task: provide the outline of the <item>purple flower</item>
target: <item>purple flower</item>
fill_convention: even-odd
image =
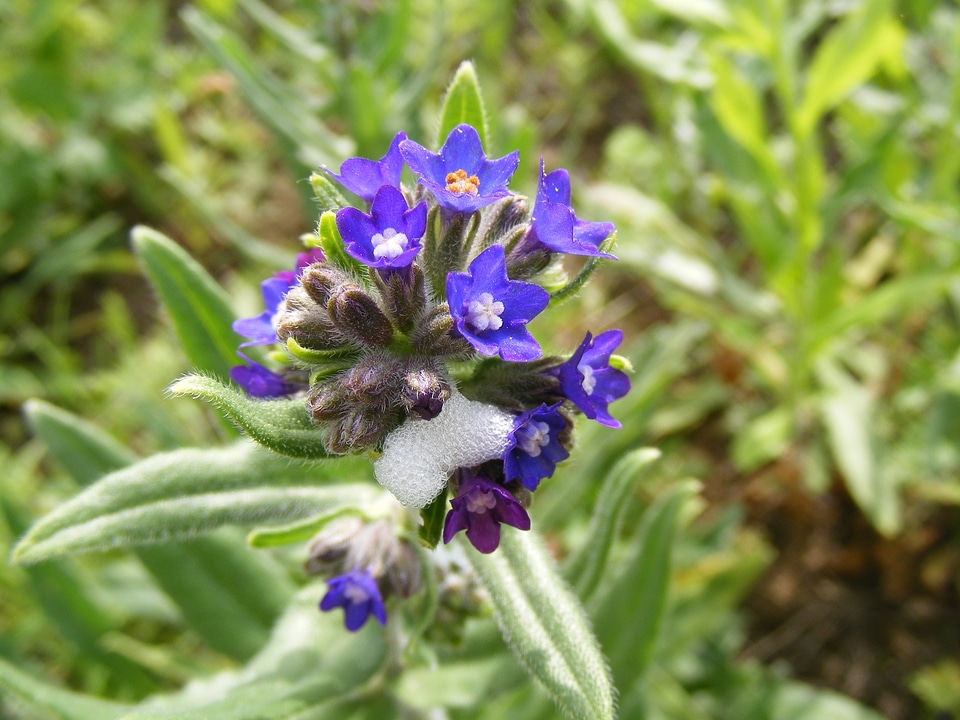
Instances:
[[[432,192],[440,206],[457,213],[471,213],[503,197],[511,195],[506,186],[519,163],[519,153],[515,151],[499,159],[487,160],[477,131],[468,124],[460,124],[452,130],[437,154],[408,139],[400,143],[400,152],[412,171],[419,176],[419,183],[425,186]]]
[[[368,571],[356,569],[327,581],[328,589],[319,606],[322,611],[329,611],[337,607],[344,607],[345,627],[351,632],[356,631],[365,624],[368,617],[372,615],[383,626],[386,622],[386,612],[380,592],[374,579]]]
[[[451,273],[447,275],[446,290],[450,311],[460,334],[481,354],[489,356],[498,355],[505,361],[528,361],[538,359],[542,353],[538,343],[524,326],[544,309],[549,301],[549,292],[538,286],[527,282],[509,280],[506,272],[504,250],[501,245],[493,245],[478,255],[470,264],[468,273]]]
[[[378,161],[357,157],[347,159],[341,164],[339,176],[324,168],[323,169],[347,189],[367,202],[371,202],[379,189],[386,184],[399,189],[403,163],[399,148],[400,143],[406,139],[406,133],[400,132],[394,138],[385,156]]]
[[[621,423],[609,415],[607,408],[609,403],[626,395],[630,388],[630,380],[625,373],[609,366],[610,354],[622,343],[623,333],[619,330],[609,330],[592,339],[589,331],[578,348],[567,361],[553,370],[560,382],[562,392],[569,399],[590,419],[595,419],[603,425],[614,428],[621,428]]]
[[[242,354],[238,353],[248,364],[232,367],[229,372],[231,379],[243,388],[250,396],[262,398],[271,397],[279,397],[291,394],[301,389],[300,384],[288,382],[285,377],[273,372]]]
[[[544,174],[544,163],[541,157],[539,184],[531,222],[530,235],[550,251],[574,255],[593,256],[616,259],[614,255],[599,251],[599,245],[616,229],[610,222],[589,222],[578,219],[570,205],[571,192],[569,174],[565,169],[555,170],[548,174]]]
[[[248,342],[240,344],[240,348],[277,342],[276,323],[284,298],[291,288],[299,283],[302,270],[311,264],[323,260],[322,250],[315,248],[308,252],[298,254],[294,271],[281,271],[261,283],[261,291],[265,308],[264,312],[257,316],[238,319],[231,326],[238,335],[248,338]]]
[[[374,196],[369,216],[354,208],[343,208],[337,212],[336,223],[345,244],[346,252],[362,263],[375,268],[399,268],[409,266],[420,249],[419,240],[425,232],[427,211],[426,203],[422,202],[410,210],[402,193],[392,186],[386,185],[379,189]]]
[[[462,530],[466,530],[466,537],[477,550],[483,553],[491,553],[498,547],[500,539],[500,524],[506,524],[521,530],[530,530],[530,518],[523,506],[505,488],[482,476],[470,476],[460,484],[458,495],[451,502],[452,508],[446,516],[443,531],[443,541],[448,544],[456,534]]]
[[[558,436],[565,429],[567,422],[558,410],[560,403],[548,407],[544,403],[539,407],[516,416],[513,429],[508,436],[508,446],[503,455],[506,481],[519,480],[528,490],[536,490],[541,479],[551,476],[557,464],[569,457],[569,453],[559,441]]]

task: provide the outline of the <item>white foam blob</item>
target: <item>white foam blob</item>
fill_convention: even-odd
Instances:
[[[380,484],[391,492],[403,505],[411,507],[425,507],[438,495],[445,486],[451,473],[458,468],[471,466],[500,457],[507,447],[507,436],[513,427],[513,415],[495,406],[466,399],[454,388],[438,416],[430,420],[410,419],[387,436],[381,457],[374,463],[375,476]]]

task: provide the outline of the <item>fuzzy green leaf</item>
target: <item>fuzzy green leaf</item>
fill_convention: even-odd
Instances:
[[[329,456],[322,443],[319,430],[309,417],[304,398],[270,400],[252,399],[244,393],[213,378],[200,375],[188,375],[175,382],[168,390],[173,396],[190,396],[202,398],[212,403],[254,440],[260,444],[280,454],[303,458],[323,458]]]
[[[439,148],[453,128],[462,123],[469,124],[477,131],[484,149],[488,150],[489,127],[478,78],[472,62],[464,60],[459,67],[445,94],[441,110],[435,146]]]
[[[31,400],[24,404],[24,412],[33,432],[43,440],[52,454],[80,484],[87,485],[106,473],[127,466],[137,459],[136,455],[114,438],[82,418],[41,400]]]
[[[357,634],[344,631],[341,611],[323,613],[317,612],[317,602],[324,592],[323,585],[313,584],[303,589],[277,624],[267,645],[242,671],[221,674],[212,679],[195,681],[184,691],[168,696],[150,698],[122,718],[126,720],[291,720],[295,718],[337,719],[397,717],[396,710],[376,695],[375,689],[361,690],[387,658],[384,630],[375,622],[369,622]],[[370,708],[370,713],[359,711]]]
[[[662,455],[656,448],[640,448],[627,454],[616,463],[606,476],[600,490],[587,536],[588,540],[575,555],[571,556],[566,565],[566,574],[574,583],[579,597],[585,600],[593,593],[605,572],[614,541],[619,531],[620,520],[628,495],[643,472]]]
[[[486,556],[467,546],[466,551],[472,564],[491,596],[505,641],[526,671],[539,680],[567,718],[599,720],[614,717],[614,697],[609,672],[583,609],[569,588],[560,577],[539,536],[532,532],[518,532],[508,528],[503,531],[499,550]]]
[[[11,707],[25,711],[22,716],[43,720],[112,720],[121,718],[129,708],[128,706],[63,689],[57,686],[34,678],[0,658],[0,694],[5,702],[0,708],[2,711],[8,700]]]
[[[201,266],[173,241],[153,229],[143,226],[136,226],[131,233],[132,243],[151,283],[170,317],[178,338],[192,366],[201,371],[208,372],[224,378],[228,377],[230,367],[238,363],[235,355],[239,338],[230,327],[235,317],[226,294]]]
[[[249,550],[241,538],[226,528],[215,533],[189,541],[139,547],[134,552],[163,590],[178,607],[187,625],[212,648],[237,659],[247,659],[263,646],[274,622],[286,606],[292,591],[292,583],[277,567]],[[51,453],[77,480],[85,485],[108,473],[133,464],[137,459],[133,453],[97,427],[78,417],[41,401],[31,401],[25,411],[34,431],[47,445]],[[71,610],[82,607],[82,600],[74,597],[77,584],[65,585],[71,591],[67,596]],[[62,573],[61,562],[30,568],[35,572]],[[256,593],[248,592],[249,587],[260,588]],[[101,629],[95,640],[106,631]]]
[[[591,616],[596,620],[598,636],[609,656],[618,681],[635,678],[644,671],[652,656],[665,610],[672,560],[673,537],[681,509],[699,488],[699,483],[688,481],[674,484],[644,512],[637,536],[631,543],[632,552],[622,563],[624,571],[598,592],[599,600],[590,606]]]
[[[224,525],[245,525],[274,521],[281,522],[364,501],[377,490],[371,485],[345,485],[317,486],[318,475],[309,464],[299,464],[246,443],[219,449],[185,449],[154,456],[108,475],[38,521],[13,550],[14,562],[31,563],[65,554],[191,538]]]

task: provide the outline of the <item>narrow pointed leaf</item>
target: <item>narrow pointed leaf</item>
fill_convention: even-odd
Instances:
[[[222,674],[213,679],[194,682],[187,690],[172,695],[150,698],[122,718],[127,720],[251,720],[317,718],[327,719],[395,717],[397,712],[371,692],[356,693],[383,664],[387,651],[383,628],[371,621],[357,633],[346,632],[341,611],[326,613],[318,612],[317,604],[324,591],[322,584],[312,584],[299,592],[288,611],[277,624],[267,645],[241,671]],[[380,713],[356,715],[361,703]]]
[[[897,488],[890,473],[886,472],[878,439],[873,430],[875,404],[871,392],[833,363],[823,361],[817,365],[817,377],[826,391],[820,402],[820,410],[831,449],[843,476],[846,486],[856,503],[879,532],[890,537],[899,530],[901,522],[901,508]]]
[[[225,448],[209,450],[187,449],[157,455],[108,475],[37,522],[15,548],[13,558],[15,562],[30,563],[65,554],[191,538],[224,525],[247,525],[272,521],[283,522],[364,501],[377,491],[370,485],[316,485],[319,475],[308,465],[295,463],[245,443]]]
[[[41,400],[31,400],[24,404],[24,412],[33,432],[43,440],[52,454],[80,484],[87,485],[108,472],[119,469],[134,462],[137,458],[133,452],[111,436],[84,419]]]
[[[204,269],[173,241],[153,229],[138,225],[131,233],[133,245],[148,277],[171,320],[179,340],[192,366],[201,371],[212,373],[223,378],[228,377],[230,367],[237,364],[236,351],[239,339],[230,326],[235,318],[227,297],[222,289]]]
[[[477,131],[484,149],[489,152],[488,140],[489,132],[487,117],[476,71],[471,61],[464,61],[459,67],[448,88],[442,104],[435,147],[440,147],[452,129],[462,123],[470,124]]]
[[[542,684],[567,718],[599,720],[614,717],[614,696],[608,669],[584,611],[570,589],[559,576],[539,537],[531,531],[517,532],[507,527],[503,533],[499,549],[490,555],[479,554],[471,546],[466,548],[469,559],[491,596],[505,641],[524,668]]]
[[[174,396],[190,396],[202,398],[212,403],[256,442],[278,453],[294,457],[307,458],[323,458],[329,456],[322,443],[318,427],[311,421],[303,398],[268,400],[251,398],[244,393],[211,377],[198,375],[189,375],[175,382],[168,390]]]
[[[609,584],[598,592],[598,600],[590,605],[591,615],[595,620],[598,636],[611,661],[617,681],[634,679],[644,671],[653,653],[666,605],[672,561],[673,538],[681,509],[699,488],[699,482],[688,481],[675,484],[644,512],[637,536],[631,542],[632,552],[623,562],[624,571]]]
[[[188,626],[212,648],[237,659],[246,660],[263,646],[276,619],[285,608],[293,589],[291,581],[279,569],[248,549],[240,537],[224,529],[209,536],[187,541],[135,548],[135,553],[163,590],[178,607]],[[70,413],[41,401],[30,401],[25,411],[34,431],[47,445],[52,454],[80,482],[87,484],[107,473],[133,464],[137,459],[132,452],[96,426]],[[60,562],[31,568],[31,572],[62,572]],[[69,600],[68,607],[75,609],[82,606],[81,601]],[[113,626],[108,622],[96,635],[101,635]],[[73,582],[67,597],[80,585]]]
[[[616,463],[603,481],[587,535],[588,540],[577,553],[571,556],[566,565],[566,576],[573,582],[579,597],[584,600],[590,597],[607,570],[607,565],[614,542],[619,532],[621,516],[628,496],[643,471],[661,457],[661,452],[654,448],[641,448],[627,454]]]
[[[22,717],[63,720],[113,720],[122,717],[128,710],[129,706],[62,689],[56,685],[39,680],[21,671],[0,657],[0,696],[13,707],[23,711]]]

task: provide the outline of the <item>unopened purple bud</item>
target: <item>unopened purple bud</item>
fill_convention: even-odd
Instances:
[[[425,420],[434,419],[441,411],[444,403],[450,396],[450,385],[435,368],[427,366],[415,366],[407,369],[404,376],[401,400],[409,415]]]
[[[329,300],[327,308],[331,319],[338,330],[351,339],[369,346],[382,347],[388,345],[393,338],[394,330],[389,320],[372,297],[365,292],[359,285],[344,284],[339,286]]]
[[[426,300],[423,270],[414,262],[410,266],[396,270],[372,273],[381,294],[384,309],[392,322],[400,331],[409,332],[425,310]]]
[[[333,379],[314,384],[309,391],[307,403],[308,412],[315,423],[322,424],[334,420],[343,416],[349,407],[347,392],[338,380]]]
[[[328,350],[340,348],[350,343],[349,339],[334,326],[326,309],[313,301],[302,286],[297,286],[288,293],[283,312],[279,316],[277,326],[277,338],[281,343],[292,337],[301,347],[313,350]]]
[[[345,272],[334,266],[320,263],[309,266],[304,272],[301,278],[301,284],[308,295],[321,306],[326,307],[335,290],[341,285],[352,282],[351,277]]]

